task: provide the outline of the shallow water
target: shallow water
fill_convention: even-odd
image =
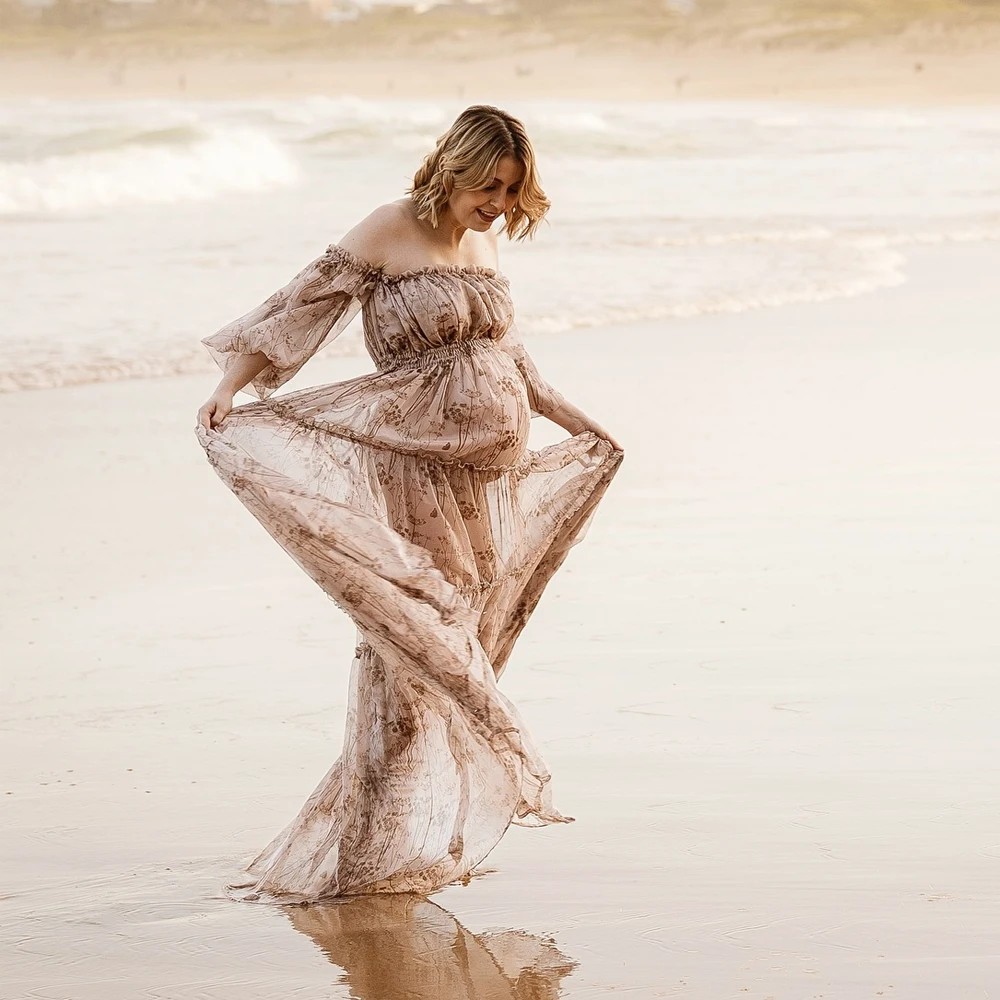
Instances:
[[[199,339],[260,300],[378,204],[401,196],[421,157],[462,107],[458,103],[317,98],[297,100],[220,102],[170,101],[6,102],[0,105],[0,280],[8,291],[0,343],[5,359],[0,390],[210,369]],[[531,100],[510,103],[535,139],[553,210],[534,245],[505,247],[502,266],[512,279],[520,324],[529,334],[623,321],[735,311],[860,294],[906,281],[906,248],[919,243],[996,239],[1000,234],[1000,109],[878,110],[758,103],[613,103]],[[333,351],[358,352],[360,338],[349,333]]]
[[[146,996],[183,1000],[189,998],[355,997],[364,1000],[529,1000],[562,995],[562,982],[577,966],[550,937],[509,928],[472,932],[442,905],[415,895],[366,896],[322,905],[286,907],[235,907],[226,899],[205,894],[205,881],[220,874],[217,865],[198,861],[177,866],[137,866],[125,880],[119,872],[54,883],[31,893],[31,917],[11,921],[6,928],[6,962],[12,991],[0,987],[0,995],[83,1000]],[[6,908],[23,906],[26,901],[16,894],[5,897]]]

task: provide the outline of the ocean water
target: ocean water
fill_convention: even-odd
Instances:
[[[460,103],[317,98],[279,101],[206,102],[176,101],[0,102],[0,282],[4,290],[0,391],[211,369],[199,339],[260,301],[378,204],[400,197],[422,156],[463,107]],[[907,281],[907,248],[921,243],[1000,239],[1000,109],[867,110],[764,103],[606,103],[538,100],[510,102],[533,136],[553,210],[534,243],[504,246],[501,266],[512,282],[519,324],[528,335],[577,327],[755,309],[863,294]],[[356,328],[331,350],[362,351]]]

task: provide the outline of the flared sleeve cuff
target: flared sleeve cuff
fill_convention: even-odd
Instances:
[[[246,388],[263,400],[295,375],[312,356],[329,344],[346,328],[370,293],[377,276],[376,268],[334,243],[259,306],[202,340],[214,360],[225,373],[238,356],[263,352],[271,362]]]

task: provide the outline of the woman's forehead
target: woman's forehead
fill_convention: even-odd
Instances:
[[[524,165],[513,157],[509,155],[505,155],[498,161],[495,171],[497,178],[507,183],[515,183],[523,178],[525,170]]]

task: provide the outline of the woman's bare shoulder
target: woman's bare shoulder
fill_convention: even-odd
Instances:
[[[344,235],[339,242],[340,246],[377,267],[383,267],[389,260],[393,250],[413,229],[412,213],[405,199],[379,206]]]

